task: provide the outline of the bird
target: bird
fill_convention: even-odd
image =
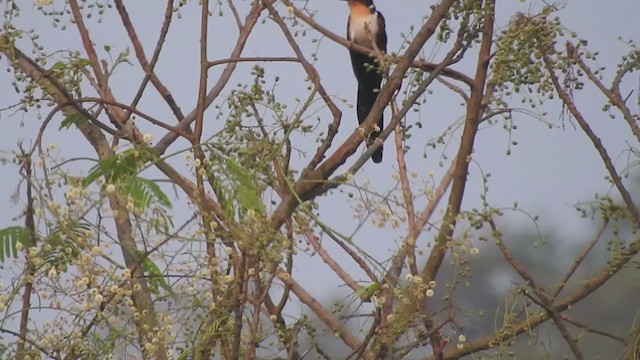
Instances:
[[[358,45],[386,53],[387,47],[387,37],[384,16],[376,8],[372,0],[347,0],[350,11],[347,24],[347,39]],[[357,116],[359,124],[363,123],[372,109],[379,92],[383,77],[382,73],[376,65],[373,57],[350,49],[349,51],[354,74],[358,83],[357,102]],[[371,146],[379,135],[384,124],[382,111],[377,122],[377,127],[366,139],[367,147]],[[381,163],[383,156],[382,143],[372,156],[373,163]]]

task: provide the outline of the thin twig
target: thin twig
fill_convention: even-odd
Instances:
[[[600,227],[596,233],[594,237],[585,247],[581,253],[575,258],[571,267],[565,274],[560,282],[558,287],[551,297],[551,302],[555,301],[559,294],[565,287],[577,269],[591,251],[602,236],[607,227],[609,223],[608,218]]]
[[[592,83],[600,90],[602,94],[608,98],[611,103],[620,111],[631,130],[633,135],[640,141],[640,128],[637,124],[637,120],[626,105],[625,102],[620,93],[619,85],[623,76],[635,66],[634,62],[630,61],[619,69],[613,81],[611,89],[607,89],[597,76],[593,72],[590,67],[586,65],[580,56],[576,48],[571,42],[567,42],[566,45],[567,53],[572,60],[575,61],[584,72]]]
[[[283,283],[285,283],[298,298],[301,302],[311,309],[318,317],[322,321],[328,326],[331,331],[341,338],[344,343],[352,349],[356,349],[360,346],[360,342],[345,328],[343,323],[333,315],[331,311],[326,308],[319,302],[288,274],[279,272],[277,276]]]
[[[208,67],[214,67],[219,65],[228,64],[234,62],[238,63],[241,62],[300,62],[299,58],[293,57],[277,57],[275,56],[271,57],[263,56],[258,57],[244,57],[224,59],[212,61],[208,63]]]
[[[261,1],[255,1],[245,20],[245,24],[239,32],[236,44],[229,57],[231,59],[239,58],[254,27],[258,21],[263,9]],[[217,82],[207,94],[205,101],[205,109],[209,107],[227,85],[236,68],[237,62],[229,62],[219,77]],[[175,132],[169,132],[159,140],[154,148],[158,153],[163,154],[172,143],[179,137]],[[197,113],[196,108],[180,120],[176,127],[185,130],[195,121]]]
[[[375,55],[373,51],[367,47],[356,44],[338,35],[327,29],[313,19],[313,17],[309,16],[292,4],[290,0],[281,0],[288,8],[292,9],[295,16],[320,33],[331,40],[349,49],[368,55],[370,54]],[[455,80],[460,81],[466,84],[470,87],[474,87],[474,81],[466,75],[453,69],[446,68],[439,71],[440,74]],[[417,68],[426,72],[433,72],[437,67],[437,65],[420,59],[412,61],[411,67]],[[393,56],[387,55],[384,59],[394,63],[398,63],[403,60],[403,56]]]
[[[354,293],[358,293],[360,287],[354,279],[350,276],[348,272],[343,269],[329,254],[321,245],[319,239],[308,229],[303,229],[303,234],[307,240],[312,246],[314,250],[320,257],[346,285],[354,291]]]
[[[569,323],[577,327],[581,328],[590,333],[597,334],[614,340],[623,344],[627,344],[627,339],[601,330],[596,329],[588,325],[571,318],[563,314],[559,314],[560,318]]]
[[[32,298],[34,276],[36,271],[36,266],[30,257],[30,249],[36,247],[37,243],[37,234],[35,226],[34,211],[34,200],[32,190],[33,184],[32,165],[30,156],[21,149],[22,162],[21,173],[26,183],[26,198],[27,203],[25,211],[25,227],[29,233],[25,251],[26,263],[24,274],[24,287],[22,299],[22,306],[19,329],[19,339],[27,339],[28,332],[29,316],[31,305],[31,296]],[[24,354],[26,341],[18,341],[16,351],[16,358],[22,358]]]
[[[493,219],[489,219],[488,222],[494,235],[497,236],[497,241],[498,247],[506,260],[525,282],[529,288],[533,291],[537,298],[530,295],[526,289],[523,290],[523,294],[546,310],[549,315],[573,353],[577,360],[583,360],[584,356],[578,346],[574,338],[566,327],[563,321],[560,317],[559,311],[555,309],[547,293],[533,278],[513,256],[504,243],[497,228]]]
[[[624,185],[620,176],[615,168],[609,155],[600,138],[596,135],[575,105],[569,94],[560,83],[553,66],[552,61],[548,55],[544,55],[543,60],[551,79],[558,94],[564,105],[579,124],[598,152],[613,182],[620,193],[627,208],[631,214],[633,219],[636,224],[640,224],[640,214],[630,194]]]
[[[315,168],[323,159],[326,152],[331,145],[334,138],[337,133],[340,124],[342,113],[335,104],[332,98],[325,89],[321,82],[320,76],[312,63],[306,60],[304,54],[297,43],[294,36],[289,29],[282,18],[269,1],[262,0],[265,6],[266,6],[273,20],[279,27],[303,68],[316,88],[318,93],[329,109],[333,117],[333,121],[329,125],[327,135],[316,152],[303,171],[300,177],[304,177],[307,173]]]
[[[168,0],[166,5],[163,24],[162,24],[156,46],[152,56],[151,63],[148,62],[142,45],[136,33],[135,29],[123,3],[122,0],[116,0],[115,4],[124,26],[130,39],[139,62],[145,72],[145,76],[138,89],[130,105],[130,108],[135,108],[141,99],[145,89],[149,81],[151,82],[163,98],[173,112],[175,117],[180,120],[184,117],[181,110],[175,101],[171,93],[160,80],[154,70],[157,63],[173,17],[173,0]],[[123,120],[127,122],[132,112],[128,111]],[[190,132],[189,127],[185,131]]]
[[[404,151],[405,145],[402,134],[403,130],[401,126],[397,126],[394,130],[396,150],[396,156],[399,170],[402,193],[406,209],[408,232],[405,243],[409,266],[409,269],[412,275],[417,276],[418,272],[415,255],[416,241],[419,230],[416,225],[416,217],[413,199],[413,193],[410,185]],[[397,112],[395,102],[391,102],[392,114]]]

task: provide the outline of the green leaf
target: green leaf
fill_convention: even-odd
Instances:
[[[145,257],[142,263],[142,267],[144,271],[148,274],[148,280],[149,285],[156,288],[156,290],[159,285],[161,287],[169,293],[173,294],[172,290],[165,278],[160,269],[149,257]]]
[[[121,63],[127,63],[131,65],[132,65],[128,58],[130,51],[128,47],[126,49],[119,54],[115,62],[114,63],[114,68]]]
[[[164,233],[169,233],[174,227],[173,221],[170,215],[165,211],[158,211],[155,213],[156,217],[150,221],[154,222],[160,225],[161,226]]]
[[[80,220],[67,223],[63,226],[53,228],[50,234],[44,240],[46,250],[41,255],[46,263],[51,264],[57,267],[66,266],[80,256],[80,251],[78,247],[78,242],[81,239],[86,239],[87,233],[92,230],[92,225],[84,221]]]
[[[158,158],[157,152],[151,148],[144,148],[140,148],[130,149],[123,152],[103,161],[100,161],[97,165],[93,167],[83,181],[83,186],[88,186],[100,177],[104,177],[107,183],[119,183],[136,174],[146,163],[154,161]]]
[[[68,114],[65,118],[61,123],[58,129],[59,130],[68,129],[72,125],[76,125],[80,122],[85,120],[85,117],[81,114],[77,112],[73,112],[73,113]]]
[[[143,209],[147,209],[152,202],[157,202],[167,207],[171,207],[171,203],[168,197],[163,193],[158,184],[151,180],[138,177],[130,177],[122,182],[122,190],[123,194],[132,200],[137,208]]]
[[[164,206],[169,207],[173,206],[171,202],[167,195],[162,191],[159,185],[155,182],[151,180],[142,178],[138,178],[150,192],[154,196],[155,200]]]
[[[91,64],[90,60],[84,58],[80,58],[77,63],[79,66],[84,67],[89,66]]]
[[[18,252],[16,247],[17,243],[21,243],[26,246],[29,234],[29,230],[27,228],[20,226],[12,226],[0,230],[0,263],[4,262],[5,258],[12,257],[14,258],[17,257]]]
[[[151,195],[139,180],[139,178],[135,177],[131,177],[122,183],[122,193],[128,198],[133,201],[136,208],[144,209],[148,208],[151,201]]]
[[[61,71],[62,71],[66,68],[67,64],[65,62],[59,61],[58,61],[51,67],[50,72]]]
[[[235,197],[241,207],[247,210],[253,210],[261,214],[265,212],[264,205],[260,196],[260,192],[253,177],[246,169],[239,165],[235,158],[228,158],[226,163],[228,172],[231,178],[235,183]]]
[[[375,295],[377,294],[380,289],[380,284],[376,282],[373,283],[366,287],[359,287],[356,292],[356,295],[361,298],[370,298]]]
[[[179,356],[176,360],[186,360],[190,359],[194,352],[192,347],[187,349],[182,349]]]
[[[114,156],[104,161],[100,161],[96,166],[92,167],[89,173],[83,181],[83,186],[87,186],[89,185],[99,178],[105,176],[112,171],[116,167],[118,159],[117,156]]]

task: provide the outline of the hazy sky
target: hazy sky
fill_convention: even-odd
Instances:
[[[520,144],[512,149],[512,156],[504,156],[508,142],[508,136],[499,126],[480,132],[474,158],[480,163],[484,171],[492,173],[490,197],[499,203],[510,204],[516,199],[524,208],[556,215],[566,213],[572,203],[589,196],[595,189],[606,190],[602,181],[604,170],[586,137],[566,122],[563,130],[551,130],[530,118],[522,116],[515,118],[519,128],[512,136]],[[612,69],[614,63],[627,48],[617,37],[637,39],[640,28],[636,18],[640,5],[637,1],[615,1],[581,0],[568,2],[560,14],[565,25],[587,39],[591,47],[600,51],[599,63]],[[182,10],[182,19],[174,19],[162,59],[156,68],[161,78],[173,93],[185,113],[195,106],[197,76],[198,8],[191,3]],[[436,94],[418,115],[410,113],[409,123],[419,115],[426,127],[412,135],[414,165],[425,172],[433,171],[437,174],[443,171],[436,163],[442,149],[428,152],[428,160],[422,160],[422,142],[438,135],[439,131],[464,114],[457,97]],[[354,103],[355,89],[346,50],[324,38],[318,43],[306,44],[307,54],[317,51],[319,58],[317,65],[328,92]],[[76,28],[63,17],[60,24],[68,24],[68,30],[52,29],[52,17],[45,17],[32,6],[23,5],[21,17],[15,22],[23,29],[35,29],[40,35],[39,43],[48,51],[59,49],[81,49]],[[408,33],[410,24],[419,25],[431,1],[403,0],[400,7],[397,1],[379,0],[375,3],[386,16],[390,52],[399,49],[402,33]],[[625,148],[627,129],[621,121],[611,121],[599,110],[605,101],[588,93],[577,99],[591,123],[611,148],[611,154],[616,155]],[[155,43],[164,7],[158,3],[152,6],[147,2],[128,2],[129,10],[149,57]],[[115,10],[105,11],[101,24],[96,24],[99,14],[94,14],[88,22],[102,56],[101,44],[111,44],[115,55],[129,45]],[[244,53],[245,56],[291,55],[290,50],[273,24],[267,20],[265,25],[259,25]],[[3,111],[2,118],[4,131],[0,133],[0,143],[6,148],[13,148],[17,138],[28,142],[32,138],[34,125],[39,123],[33,114],[9,117],[10,111]],[[234,42],[236,30],[229,16],[213,16],[210,29],[210,59],[225,58]],[[307,86],[299,81],[301,70],[289,64],[267,65],[267,81],[277,75],[282,79],[277,91],[281,99],[299,95]],[[345,2],[324,0],[310,2],[310,7],[317,9],[316,20],[328,28],[343,34],[347,9]],[[131,99],[141,77],[135,58],[131,57],[134,67],[121,66],[111,81],[117,98],[125,102]],[[384,164],[379,166],[367,165],[361,175],[374,180],[373,185],[387,186],[395,155],[388,148]],[[497,30],[505,25],[516,10],[538,9],[541,2],[498,1],[499,16]],[[81,142],[68,142],[69,137],[80,136],[70,131],[58,132],[51,126],[44,141],[64,145],[65,155],[84,152]],[[140,108],[161,119],[171,119],[167,108],[153,91],[148,90]],[[0,78],[0,107],[15,103],[17,98],[10,84],[12,75],[2,71]],[[340,139],[349,134],[349,125],[355,125],[354,110],[342,105],[344,114]],[[547,121],[559,125],[559,106],[548,107]],[[249,65],[241,65],[230,85],[247,78]],[[422,56],[438,59],[444,55],[442,50],[434,54],[433,48],[426,46]],[[446,152],[451,159],[457,147],[454,141]],[[477,191],[468,191],[467,202],[477,198]],[[477,180],[477,169],[471,166],[471,179]],[[461,64],[458,68],[471,73],[469,64]],[[325,115],[319,128],[325,130],[328,119]],[[63,1],[54,1],[54,8],[61,10]],[[240,0],[239,6],[243,11],[249,2]],[[211,72],[211,80],[215,81],[219,68]],[[306,37],[317,39],[318,35],[308,31]],[[29,45],[23,40],[22,48],[28,52]],[[222,11],[227,15],[231,13],[223,6]]]
[[[505,155],[509,141],[508,134],[498,125],[481,131],[476,142],[474,158],[484,172],[491,172],[489,199],[498,206],[511,206],[516,200],[521,207],[541,216],[541,226],[554,226],[560,234],[575,237],[590,233],[590,225],[580,219],[571,206],[578,201],[591,199],[594,192],[606,192],[609,188],[604,180],[605,169],[587,137],[567,119],[562,127],[551,130],[544,124],[527,116],[515,116],[518,127],[511,139],[519,141],[509,157]],[[617,61],[629,48],[617,38],[640,40],[640,2],[627,0],[569,0],[559,14],[565,26],[589,41],[589,47],[600,52],[598,63],[607,67],[604,79],[609,79]],[[186,114],[195,106],[197,89],[199,10],[194,0],[182,10],[182,19],[174,19],[157,72]],[[437,165],[442,149],[428,150],[426,160],[421,157],[424,142],[435,137],[447,126],[462,116],[464,111],[458,98],[439,92],[443,89],[435,85],[436,94],[428,98],[420,113],[409,113],[409,123],[420,117],[425,126],[413,134],[408,162],[421,175],[434,171],[437,181],[448,165],[442,168]],[[351,103],[355,101],[355,85],[346,49],[322,38],[318,43],[308,43],[303,46],[307,54],[318,53],[317,68],[328,92]],[[612,120],[600,110],[606,100],[587,90],[576,99],[584,115],[608,148],[620,170],[627,159],[622,153],[629,143],[637,145],[622,119]],[[26,30],[33,28],[40,36],[39,42],[48,52],[60,49],[80,49],[79,37],[74,26],[64,17],[60,23],[69,27],[64,31],[52,28],[53,19],[42,14],[24,0],[21,17],[16,20],[17,27]],[[434,1],[414,0],[377,0],[376,4],[386,17],[390,51],[397,51],[402,41],[400,33],[409,33],[409,24],[418,26]],[[126,3],[149,59],[155,45],[165,2],[131,1]],[[101,56],[106,56],[101,45],[110,44],[114,55],[130,45],[115,10],[108,10],[98,25],[96,13],[88,22]],[[244,52],[244,56],[290,56],[292,52],[272,22],[264,16],[266,23],[258,26]],[[3,130],[0,135],[2,149],[14,149],[18,138],[30,145],[40,122],[33,113],[10,116],[11,111],[2,111],[0,119]],[[290,64],[268,64],[266,80],[270,83],[277,74],[281,80],[276,92],[280,100],[293,105],[289,99],[306,94],[302,69]],[[223,5],[224,17],[213,16],[210,29],[210,60],[226,58],[235,41],[236,29],[229,10]],[[329,0],[308,1],[309,7],[317,10],[316,21],[343,35],[346,25],[347,7],[345,2]],[[121,102],[128,103],[137,89],[142,76],[136,59],[131,55],[132,68],[124,64],[110,80],[115,95]],[[350,233],[355,227],[347,199],[343,196],[322,201],[323,220],[345,233]],[[56,123],[46,132],[44,144],[57,143],[65,157],[89,156],[82,135],[72,130],[58,132]],[[391,175],[395,167],[393,146],[388,143],[383,165],[368,164],[356,178],[360,182],[370,178],[372,188],[382,190],[393,184]],[[387,231],[373,233],[367,229],[355,238],[381,255],[394,246],[397,234]],[[496,30],[505,26],[514,12],[540,8],[542,2],[498,0],[499,17]],[[169,110],[149,86],[140,109],[161,119],[174,120]],[[479,194],[481,189],[478,165],[472,164],[465,201],[467,207],[480,204]],[[12,74],[2,71],[0,75],[0,108],[16,103],[18,98],[11,85]],[[2,168],[2,188],[0,201],[6,205],[18,182],[14,167]],[[355,110],[338,101],[344,114],[339,139],[345,139],[356,125]],[[11,220],[21,209],[3,205],[0,209],[0,227],[11,225]],[[241,64],[227,90],[232,89],[236,83],[250,81],[249,64]],[[561,126],[558,102],[544,108],[548,113],[545,121]],[[441,58],[447,50],[434,51],[432,41],[423,50],[422,56],[436,60]],[[532,231],[533,227],[518,215],[506,224],[511,228],[527,224],[523,230]],[[325,275],[323,267],[314,267],[319,272],[307,273],[308,269],[297,267],[298,271],[314,278]],[[452,159],[457,149],[457,132],[445,153]],[[323,110],[320,128],[325,130],[330,117]],[[212,132],[220,128],[211,115],[207,129]],[[462,63],[455,67],[472,75],[470,63]],[[250,1],[237,1],[239,7],[244,14]],[[327,287],[317,286],[318,294],[335,286],[327,280]],[[215,83],[221,67],[210,72],[211,81]],[[180,151],[187,144],[183,142],[173,146],[169,151]],[[26,40],[19,44],[26,53],[31,49]],[[55,8],[62,9],[65,1],[55,0]],[[316,33],[308,31],[306,37],[320,39]],[[626,84],[628,90],[637,88],[638,84]],[[427,233],[421,240],[430,239],[434,233]],[[152,130],[143,126],[143,132]]]

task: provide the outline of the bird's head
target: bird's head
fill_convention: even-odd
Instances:
[[[375,6],[373,2],[373,0],[340,0],[343,1],[348,1],[349,7],[365,6],[371,9],[371,10],[375,10]]]

